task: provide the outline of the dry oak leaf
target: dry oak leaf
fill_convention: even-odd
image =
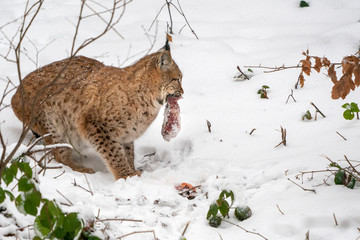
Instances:
[[[354,56],[347,56],[349,57],[344,57],[341,63],[342,65],[342,70],[343,74],[346,74],[351,76],[351,75],[353,71],[353,70],[357,64],[357,62],[356,64],[353,58],[352,57]],[[355,58],[357,59],[356,56]]]
[[[329,67],[331,63],[326,57],[323,57],[322,61],[324,66],[327,67]]]
[[[304,85],[305,80],[302,71],[299,76],[299,82],[301,87],[305,86]]]
[[[355,67],[353,71],[353,73],[355,77],[354,82],[357,87],[359,87],[360,85],[360,65],[359,65]]]
[[[314,69],[319,73],[321,69],[322,65],[322,62],[320,57],[314,57],[315,59],[315,64]]]
[[[335,84],[339,81],[337,81],[336,71],[334,69],[335,65],[333,64],[329,67],[328,71],[328,75],[331,79],[334,84]]]
[[[306,60],[301,60],[302,66],[302,71],[309,76],[310,76],[311,68],[311,63],[310,58],[311,57],[307,56]]]
[[[336,82],[332,89],[332,97],[333,99],[337,99],[341,97],[343,99],[347,98],[346,97],[350,92],[350,90],[354,90],[355,89],[355,85],[354,83],[349,76],[350,75],[344,74],[338,82]]]

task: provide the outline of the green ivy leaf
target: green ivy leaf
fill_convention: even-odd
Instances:
[[[309,3],[305,1],[300,1],[299,7],[300,6],[301,8],[308,7],[309,7]]]
[[[341,168],[337,163],[333,162],[332,162],[328,165],[331,167],[337,167],[340,171],[341,169]]]
[[[52,235],[56,238],[59,239],[64,239],[67,233],[63,228],[60,227],[62,226],[57,226]]]
[[[217,214],[219,209],[219,206],[215,203],[214,203],[210,205],[207,215],[207,219],[209,219],[212,215],[214,218]]]
[[[51,231],[48,227],[43,225],[43,221],[41,219],[41,215],[39,215],[35,218],[34,225],[34,229],[35,233],[40,239],[44,239],[49,236]]]
[[[0,203],[2,203],[5,199],[5,192],[0,186]]]
[[[42,208],[41,207],[40,216],[40,220],[42,225],[47,228],[53,231],[54,224],[55,225],[60,226],[64,225],[63,224],[64,215],[61,210],[58,206],[54,201],[50,201],[46,199],[43,200],[44,204]]]
[[[232,190],[224,190],[220,193],[219,198],[220,199],[225,199],[230,197],[231,199],[231,205],[233,204],[234,198],[234,192],[233,194]]]
[[[41,194],[39,192],[35,191],[29,194],[25,194],[26,199],[25,197],[24,209],[26,212],[27,213],[31,215],[36,216],[38,212],[38,208],[40,205],[41,198]]]
[[[36,236],[32,239],[35,240],[41,240],[41,238],[37,236]]]
[[[19,179],[18,184],[18,190],[23,192],[27,192],[34,188],[34,185],[27,176],[24,175]]]
[[[78,218],[77,213],[70,213],[65,217],[63,225],[65,231],[68,232],[77,232],[82,229],[82,225],[80,220]]]
[[[357,104],[353,102],[352,101],[351,106],[350,108],[352,112],[359,112],[359,109]]]
[[[263,90],[261,89],[260,88],[257,92],[257,94],[262,94]]]
[[[336,185],[342,185],[344,184],[345,176],[346,178],[345,174],[345,171],[343,170],[338,170],[340,171],[336,172],[335,176],[334,181]]]
[[[12,182],[17,173],[17,168],[16,163],[13,163],[9,168],[5,168],[2,175],[2,178],[7,186]]]
[[[263,85],[262,88],[265,89],[269,89],[270,87],[266,85]]]
[[[209,225],[216,228],[219,226],[220,226],[222,219],[220,217],[214,216],[210,218],[209,221]]]
[[[29,164],[30,163],[24,162],[19,162],[17,163],[20,170],[30,179],[32,178],[32,170]]]
[[[248,67],[247,71],[253,73],[253,70],[249,68]]]
[[[302,120],[305,120],[305,117],[307,120],[311,120],[312,118],[310,111],[309,110],[302,116]]]
[[[247,206],[243,207],[236,207],[236,208],[234,213],[236,218],[241,221],[245,220],[250,217],[251,217],[252,213],[251,209]]]
[[[344,111],[343,116],[346,120],[352,120],[353,119],[355,115],[354,114],[351,110],[348,109]]]
[[[10,191],[6,190],[4,190],[5,194],[7,194],[12,202],[13,200],[14,202],[15,197],[14,196]]]
[[[228,214],[230,207],[227,201],[222,199],[221,201],[220,198],[217,202],[219,206],[219,210],[222,216],[224,217]]]
[[[349,183],[348,182],[347,186],[349,189],[353,189],[355,185],[356,181],[357,180],[353,177],[351,177],[351,179]]]
[[[15,205],[19,212],[25,215],[27,214],[24,208],[24,203],[25,203],[24,199],[23,199],[21,194],[17,197],[16,197],[15,201]]]
[[[342,105],[342,108],[349,109],[351,108],[349,103],[346,103]]]

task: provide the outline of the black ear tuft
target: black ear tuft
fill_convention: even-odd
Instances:
[[[166,42],[164,48],[165,50],[170,51],[169,39],[167,38],[166,37]]]

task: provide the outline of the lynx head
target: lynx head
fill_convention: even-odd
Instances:
[[[170,98],[180,99],[184,92],[182,88],[182,74],[178,66],[173,60],[171,56],[170,49],[167,43],[164,48],[162,48],[159,52],[157,64],[160,72],[161,78],[161,99],[158,100],[161,105],[165,102],[168,102]]]

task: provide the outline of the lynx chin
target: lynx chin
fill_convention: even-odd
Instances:
[[[79,142],[91,145],[101,157],[116,179],[141,174],[134,168],[134,141],[141,136],[154,120],[163,104],[176,101],[183,95],[182,83],[182,73],[171,57],[168,42],[164,48],[139,60],[133,65],[123,68],[107,66],[96,60],[81,56],[55,62],[36,70],[25,77],[11,101],[13,110],[18,118],[25,124],[31,126],[31,130],[38,135],[52,134],[45,139],[46,144],[69,143]],[[53,151],[53,156],[57,161],[66,165],[77,171],[88,173],[94,173],[93,169],[81,166],[72,159],[72,149],[62,148]]]

